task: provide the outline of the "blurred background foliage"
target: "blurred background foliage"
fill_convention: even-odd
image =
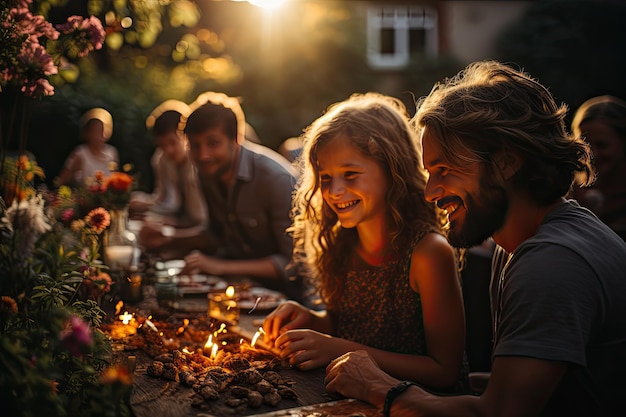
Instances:
[[[240,97],[247,119],[265,145],[275,149],[287,138],[296,136],[331,104],[356,92],[377,91],[398,96],[414,112],[414,99],[427,93],[437,80],[454,74],[466,64],[444,54],[434,59],[416,59],[396,74],[403,81],[400,89],[385,84],[385,71],[371,69],[366,63],[365,22],[361,1],[317,0],[286,1],[279,10],[270,11],[242,2],[199,0],[45,0],[35,2],[53,23],[65,20],[69,14],[97,15],[105,25],[108,34],[105,47],[77,63],[64,68],[52,80],[57,92],[38,103],[35,109],[28,147],[46,171],[49,183],[58,174],[66,156],[78,143],[78,119],[86,109],[98,106],[108,109],[114,117],[112,144],[119,149],[122,162],[133,163],[142,189],[150,189],[152,182],[149,160],[155,146],[145,132],[145,117],[163,100],[173,98],[189,102],[203,91],[214,90]],[[558,99],[574,108],[590,95],[608,93],[625,96],[626,55],[621,52],[626,36],[623,26],[626,7],[619,1],[543,0],[534,2],[522,19],[506,30],[499,40],[495,58],[518,64],[549,87]]]

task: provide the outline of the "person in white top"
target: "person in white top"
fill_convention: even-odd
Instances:
[[[119,164],[119,154],[115,147],[106,143],[112,135],[113,123],[111,114],[103,108],[92,108],[81,117],[79,123],[79,134],[84,143],[76,147],[67,158],[57,180],[58,185],[82,186],[87,184],[94,176],[97,171],[102,171],[106,176],[111,171],[116,170]]]
[[[176,100],[166,100],[154,109],[146,120],[146,127],[155,140],[157,147],[151,159],[151,163],[154,176],[154,185],[152,193],[147,193],[139,191],[133,193],[129,208],[131,218],[158,220],[161,224],[182,227],[202,226],[206,223],[207,211],[199,186],[195,167],[189,157],[188,152],[187,140],[182,130],[185,121],[190,112],[189,106],[183,102]]]

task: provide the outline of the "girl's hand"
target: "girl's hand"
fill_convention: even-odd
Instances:
[[[162,233],[162,225],[152,222],[146,220],[143,224],[138,236],[138,242],[141,247],[147,250],[156,250],[161,248],[171,241],[171,237],[164,236]]]
[[[278,337],[275,342],[275,346],[280,352],[281,359],[289,359],[290,365],[302,370],[309,370],[321,367],[326,366],[334,359],[344,353],[349,349],[345,340],[332,337],[332,336],[307,329],[300,329],[296,330],[289,330]]]
[[[278,307],[266,317],[263,324],[264,338],[265,343],[272,345],[279,336],[289,330],[301,328],[305,327],[309,327],[313,319],[313,313],[307,308],[294,301],[287,301]]]

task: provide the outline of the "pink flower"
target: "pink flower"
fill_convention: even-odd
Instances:
[[[68,51],[70,55],[81,57],[87,56],[91,51],[101,49],[106,34],[99,19],[93,16],[86,18],[75,15],[69,17],[66,23],[55,26],[62,34],[70,36],[71,40],[67,43],[72,45]]]
[[[9,9],[5,20],[0,23],[2,45],[0,49],[0,80],[2,84],[11,83],[17,86],[24,94],[35,98],[42,95],[50,96],[54,94],[54,88],[49,81],[50,76],[58,73],[58,64],[67,58],[79,58],[88,55],[90,51],[102,48],[105,36],[105,32],[99,19],[95,17],[84,18],[79,16],[71,16],[66,23],[57,26],[63,31],[61,33],[43,16],[33,14],[30,10],[32,0],[20,0],[15,2],[17,7]],[[45,50],[50,47],[50,51]]]
[[[30,96],[35,97],[41,95],[53,95],[54,89],[50,84],[46,76],[58,73],[58,68],[54,63],[52,58],[39,43],[26,43],[17,59],[23,72],[21,75],[23,79],[21,91]]]
[[[68,223],[73,219],[75,214],[75,210],[72,208],[68,208],[64,210],[61,216],[62,220],[64,223]]]
[[[62,346],[66,348],[72,355],[79,357],[90,347],[93,341],[92,336],[92,330],[87,323],[77,316],[72,315],[67,322],[64,329],[60,332],[60,339]]]
[[[17,31],[16,36],[27,35],[28,37],[27,42],[32,43],[39,43],[39,38],[43,37],[55,40],[59,38],[59,33],[52,24],[47,21],[42,15],[33,15],[27,5],[10,10],[9,19],[13,19],[15,23]]]

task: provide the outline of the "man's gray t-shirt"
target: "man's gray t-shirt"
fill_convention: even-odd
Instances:
[[[571,200],[548,214],[534,236],[525,241],[509,256],[495,255],[494,260],[501,259],[500,265],[495,261],[491,286],[494,333],[494,356],[517,356],[570,363],[569,368],[546,408],[544,415],[591,416],[617,416],[617,405],[626,391],[626,243],[590,212]]]
[[[236,180],[228,190],[221,190],[217,181],[200,181],[209,213],[209,230],[219,241],[218,256],[230,259],[249,259],[270,257],[284,278],[275,288],[295,297],[299,296],[300,284],[291,280],[290,272],[288,268],[292,256],[293,242],[286,230],[291,224],[290,212],[292,195],[297,178],[295,169],[279,153],[261,145],[247,142],[241,147],[237,167]],[[263,283],[271,286],[275,283],[267,281]]]

